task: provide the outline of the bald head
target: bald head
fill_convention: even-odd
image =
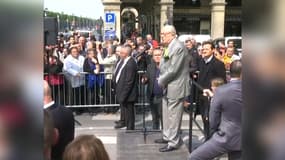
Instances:
[[[230,74],[232,78],[239,78],[241,77],[242,69],[242,64],[241,60],[237,60],[233,61],[230,65]]]

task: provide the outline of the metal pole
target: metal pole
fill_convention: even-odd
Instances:
[[[193,119],[193,107],[194,107],[191,103],[190,107],[189,118],[189,142],[188,149],[191,154],[192,151],[192,133]]]

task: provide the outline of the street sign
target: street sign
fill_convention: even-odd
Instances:
[[[105,13],[105,22],[107,23],[111,23],[115,24],[115,13]]]
[[[110,30],[108,31],[106,30],[104,35],[104,39],[107,40],[111,40],[115,38],[116,38],[116,31],[114,30]]]
[[[115,25],[111,23],[105,23],[105,27],[104,25],[105,30],[115,30]]]

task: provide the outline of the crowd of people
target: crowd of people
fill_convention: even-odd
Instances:
[[[158,150],[162,152],[168,152],[178,149],[183,143],[180,132],[182,117],[184,108],[191,107],[193,102],[197,100],[198,108],[196,113],[202,115],[205,143],[190,155],[190,159],[209,159],[224,153],[233,153],[233,159],[240,159],[240,132],[242,103],[240,82],[241,72],[241,54],[236,51],[235,46],[231,40],[227,46],[221,42],[216,46],[211,40],[199,44],[192,38],[181,43],[177,38],[177,34],[174,26],[167,25],[162,28],[160,36],[161,40],[159,44],[149,33],[145,38],[138,36],[120,43],[118,39],[101,42],[97,41],[92,36],[87,38],[83,36],[73,35],[66,40],[60,35],[57,46],[47,46],[44,58],[46,76],[45,80],[51,87],[55,103],[67,99],[69,105],[92,105],[102,103],[101,97],[110,104],[119,103],[121,112],[120,119],[114,123],[116,129],[125,127],[129,130],[135,130],[135,112],[134,105],[140,95],[138,88],[139,84],[146,86],[146,95],[152,115],[153,129],[162,129],[162,138],[155,140],[155,143],[167,144]],[[66,152],[76,149],[80,152],[86,152],[93,147],[102,146],[102,143],[93,136],[81,136],[68,145]],[[197,82],[200,89],[196,98],[194,92],[194,86],[190,79]],[[84,155],[73,155],[76,153],[66,153],[64,160],[71,160],[72,155],[78,157]],[[226,136],[230,145],[216,142]],[[98,142],[96,146],[91,146],[90,141]],[[231,77],[226,76],[226,71],[230,72]],[[108,159],[108,156],[99,155],[104,159]],[[145,71],[140,75],[138,71]],[[61,94],[66,91],[66,95]]]
[[[117,62],[120,60],[120,52],[116,51],[117,47],[121,45],[117,39],[104,41],[104,42],[97,41],[93,36],[87,37],[75,33],[67,38],[59,34],[57,45],[49,45],[45,46],[44,59],[44,71],[45,75],[44,79],[51,85],[55,101],[63,105],[84,105],[107,104],[116,104],[116,102],[114,91],[114,75]],[[132,50],[132,56],[135,60],[139,71],[145,71],[148,65],[151,61],[152,50],[159,47],[157,41],[153,40],[151,35],[147,35],[146,40],[139,36],[134,39],[126,39],[125,43],[130,45]]]

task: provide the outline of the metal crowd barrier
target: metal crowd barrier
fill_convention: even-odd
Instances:
[[[69,76],[63,73],[53,74],[44,73],[44,79],[48,81],[52,91],[52,96],[54,101],[59,104],[68,107],[78,108],[91,107],[118,107],[119,105],[116,100],[116,96],[114,88],[115,87],[112,80],[112,73],[105,72],[101,72],[98,74],[92,74],[85,72],[81,72],[80,76],[74,77],[76,76]],[[146,99],[146,85],[141,82],[142,77],[145,73],[145,71],[138,71],[138,79],[137,77],[138,85],[138,99],[135,105],[149,105]]]

